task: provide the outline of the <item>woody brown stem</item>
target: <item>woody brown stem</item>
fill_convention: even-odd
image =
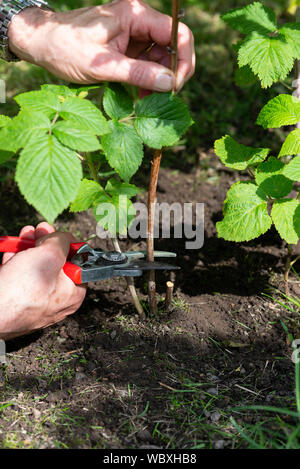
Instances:
[[[147,246],[147,257],[148,261],[153,262],[154,260],[154,231],[155,209],[156,194],[159,170],[162,157],[162,150],[155,150],[152,162],[148,198],[148,223]],[[179,12],[180,4],[179,0],[173,0],[172,7],[172,15],[173,21],[172,21],[171,44],[171,62],[170,67],[176,77],[177,72],[178,56],[178,32]],[[148,290],[150,314],[154,315],[157,313],[156,290],[155,275],[155,271],[149,271]],[[175,92],[176,84],[175,82],[173,91]]]
[[[158,176],[162,155],[162,150],[156,150],[153,159],[151,167],[150,183],[149,187],[148,198],[148,225],[147,248],[147,258],[149,262],[154,262],[154,233],[155,211],[155,206]],[[149,304],[150,312],[152,315],[157,313],[156,290],[155,275],[155,271],[149,271],[149,277],[148,286]]]
[[[178,32],[179,16],[180,4],[179,0],[173,0],[172,5],[172,17],[173,21],[172,23],[171,44],[172,53],[171,56],[171,65],[170,67],[173,72],[176,76],[177,72],[178,58]]]

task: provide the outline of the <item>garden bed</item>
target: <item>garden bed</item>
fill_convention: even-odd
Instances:
[[[299,312],[294,304],[282,296],[284,289],[282,275],[287,248],[273,229],[268,235],[249,243],[230,243],[216,237],[215,223],[222,218],[222,206],[226,192],[237,176],[220,166],[211,152],[203,154],[197,171],[180,171],[163,168],[159,177],[158,202],[205,202],[205,243],[201,250],[185,250],[185,239],[158,240],[155,248],[176,251],[181,271],[177,273],[173,310],[167,314],[159,307],[159,316],[143,321],[138,317],[131,303],[124,279],[113,279],[90,286],[85,302],[78,312],[61,323],[46,330],[8,343],[8,367],[0,372],[0,447],[36,448],[231,448],[246,447],[248,443],[239,434],[230,417],[251,432],[265,419],[266,434],[272,428],[273,436],[265,444],[271,448],[277,433],[291,424],[289,417],[283,415],[281,424],[273,415],[237,410],[237,406],[260,404],[284,407],[294,410],[294,366],[291,360],[292,349],[284,325],[294,338],[299,337]],[[0,212],[0,223],[3,234],[16,234],[19,227],[36,219],[36,214],[24,204],[12,183],[7,182]],[[88,213],[61,216],[57,224],[58,229],[71,231],[78,239],[86,239],[95,232],[95,221]],[[300,288],[299,278],[291,274],[290,297],[299,298]],[[120,242],[123,250],[144,248],[146,243],[127,240]],[[158,294],[164,294],[167,273],[158,275]],[[145,300],[145,278],[137,282],[139,295]],[[98,241],[98,247],[110,248],[108,241]],[[146,201],[146,193],[139,200]]]

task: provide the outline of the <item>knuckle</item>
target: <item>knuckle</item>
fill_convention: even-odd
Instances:
[[[141,64],[139,63],[135,63],[137,64],[132,64],[129,71],[129,79],[130,83],[135,84],[143,84],[143,86],[149,86],[149,79],[148,74],[145,67]]]

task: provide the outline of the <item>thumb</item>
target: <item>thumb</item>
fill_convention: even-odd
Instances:
[[[116,52],[107,57],[107,60],[103,60],[103,53],[98,65],[97,58],[93,62],[95,78],[102,81],[104,80],[118,82],[122,82],[139,87],[144,89],[162,92],[172,91],[175,85],[175,77],[171,70],[155,62],[148,61],[129,58]]]
[[[65,263],[67,258],[72,240],[72,236],[67,233],[56,232],[49,235],[43,237],[37,240],[36,245],[35,252],[35,256],[38,260],[40,271],[44,278],[51,280],[59,274]]]

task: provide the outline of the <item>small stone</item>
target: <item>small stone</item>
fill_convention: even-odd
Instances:
[[[154,445],[150,445],[144,444],[146,445],[142,445],[138,448],[141,449],[161,449],[161,447]]]
[[[117,333],[115,330],[111,332],[110,336],[112,340],[114,340],[117,334]]]
[[[215,423],[219,421],[221,417],[221,416],[220,412],[216,411],[213,411],[210,416],[210,419],[213,420],[211,421]]]
[[[39,419],[41,415],[41,413],[38,409],[34,408],[32,411],[33,415],[35,419]]]
[[[209,388],[207,391],[207,393],[217,396],[219,393],[217,388]]]
[[[77,381],[81,381],[86,379],[87,378],[85,374],[81,372],[76,372],[75,375],[75,380]]]
[[[218,440],[216,441],[215,441],[213,445],[214,449],[224,449],[225,444],[225,440]]]
[[[140,440],[144,442],[148,442],[153,439],[152,438],[151,434],[146,428],[145,430],[141,430],[137,432],[136,437]]]

